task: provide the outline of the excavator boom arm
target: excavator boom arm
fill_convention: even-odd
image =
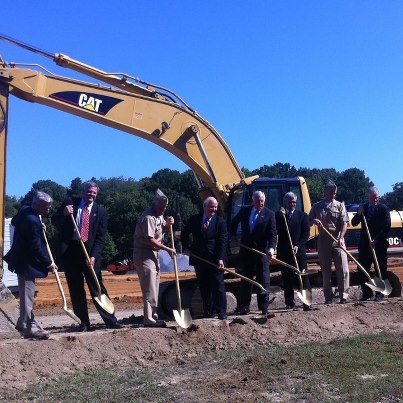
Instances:
[[[240,182],[244,177],[229,148],[221,137],[210,124],[188,108],[166,99],[150,96],[146,89],[142,94],[137,91],[130,92],[125,89],[117,89],[54,75],[46,74],[35,70],[3,65],[0,69],[0,85],[7,87],[10,93],[22,99],[52,107],[137,136],[157,144],[176,156],[193,170],[199,180],[200,185],[207,187],[218,200],[223,210],[229,190],[235,184]]]

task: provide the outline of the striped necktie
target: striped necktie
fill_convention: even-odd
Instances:
[[[81,218],[81,224],[80,233],[82,241],[85,242],[88,240],[89,234],[89,220],[90,216],[88,207],[87,205],[83,207]]]

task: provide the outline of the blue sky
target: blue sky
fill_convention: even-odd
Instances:
[[[378,187],[382,194],[391,191],[394,184],[403,181],[401,158],[403,123],[403,1],[338,1],[262,1],[149,1],[84,2],[73,0],[67,2],[42,0],[40,4],[33,2],[12,2],[7,4],[7,18],[2,18],[0,32],[52,53],[62,53],[105,71],[126,73],[171,89],[214,126],[230,147],[239,165],[252,169],[278,162],[289,163],[297,167],[346,169],[354,167],[361,169]],[[187,168],[180,160],[147,141],[56,110],[10,97],[7,157],[6,194],[23,196],[38,179],[49,179],[68,187],[72,178],[109,177],[121,176],[140,179],[166,167],[184,172]],[[57,66],[49,60],[0,40],[0,53],[5,61],[39,63],[55,73],[76,78],[75,73]]]

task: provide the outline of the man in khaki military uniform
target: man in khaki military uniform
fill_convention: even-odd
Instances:
[[[158,319],[157,311],[160,276],[159,255],[159,250],[165,250],[173,257],[176,253],[175,249],[169,248],[162,243],[163,232],[169,231],[174,222],[173,217],[169,217],[165,220],[163,216],[168,204],[168,199],[161,190],[157,189],[155,193],[150,207],[143,212],[136,225],[134,236],[134,242],[133,259],[137,271],[142,293],[144,305],[144,326],[149,327],[165,327],[166,325],[164,321]]]
[[[337,191],[337,187],[334,182],[330,181],[326,183],[324,190],[324,199],[318,202],[313,205],[309,214],[310,225],[314,224],[318,226],[319,232],[317,247],[319,256],[319,263],[321,268],[323,280],[323,289],[326,304],[332,304],[334,296],[331,285],[331,272],[332,260],[335,265],[340,303],[345,303],[348,297],[347,290],[349,287],[349,272],[347,254],[340,247],[345,247],[344,238],[349,220],[347,212],[344,204],[335,200]],[[322,230],[323,226],[338,242],[333,241],[326,232]]]

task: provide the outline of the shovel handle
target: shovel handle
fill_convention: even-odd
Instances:
[[[272,260],[292,270],[297,274],[301,276],[302,275],[304,275],[305,274],[293,266],[275,257],[272,257]],[[253,248],[247,246],[243,244],[240,244],[240,246],[253,252],[263,257],[267,255],[265,253]]]
[[[382,278],[378,261],[375,250],[372,244],[372,240],[371,236],[367,222],[365,215],[363,214],[362,216],[364,225],[367,233],[368,238],[371,251],[373,256],[375,268],[376,268],[378,276],[382,281]]]
[[[175,277],[176,290],[178,303],[178,308],[179,312],[182,312],[181,299],[180,292],[179,279],[177,261],[175,254],[173,254],[174,269]],[[170,233],[172,245],[172,249],[175,249],[174,235],[172,225],[170,227]]]
[[[54,272],[59,290],[63,300],[64,305],[65,307],[67,303],[63,288],[62,287],[62,286],[59,275],[57,271],[57,270],[52,271]],[[52,264],[54,264],[54,260],[53,255],[50,248],[46,234],[46,233],[43,227],[42,226],[42,230],[45,241],[47,248],[48,253],[51,260]],[[43,217],[39,216],[40,221],[43,226],[42,218]]]
[[[247,277],[233,271],[224,267],[220,267],[216,264],[210,261],[192,253],[191,256],[192,256],[203,262],[211,265],[217,268],[218,269],[226,272],[236,276],[256,286],[262,290],[263,292],[267,292],[267,290],[259,283]]]

